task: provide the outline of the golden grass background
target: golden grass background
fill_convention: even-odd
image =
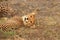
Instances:
[[[36,22],[34,26],[31,27],[33,28],[23,27],[22,27],[17,30],[13,30],[13,33],[11,32],[13,34],[14,34],[14,35],[10,37],[7,35],[8,37],[9,38],[5,39],[5,36],[4,38],[0,38],[0,39],[4,40],[60,40],[60,0],[9,0],[5,2],[8,2],[8,5],[9,3],[11,7],[16,10],[18,16],[19,15],[20,16],[28,14],[32,12],[34,12],[35,9],[38,8],[36,11],[37,12],[36,17]],[[8,35],[10,32],[7,33]],[[6,33],[5,33],[5,34],[6,34]]]

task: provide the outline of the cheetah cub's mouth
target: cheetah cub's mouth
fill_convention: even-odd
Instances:
[[[32,26],[35,22],[35,13],[30,13],[30,14],[23,16],[22,15],[23,23],[26,27],[27,26]]]

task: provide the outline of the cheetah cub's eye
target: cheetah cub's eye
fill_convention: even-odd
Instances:
[[[32,21],[29,22],[32,23]]]
[[[32,17],[34,16],[29,16]]]

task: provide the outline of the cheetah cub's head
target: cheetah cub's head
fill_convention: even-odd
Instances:
[[[35,22],[35,13],[32,13],[24,16],[22,16],[24,25],[27,26],[32,26]]]

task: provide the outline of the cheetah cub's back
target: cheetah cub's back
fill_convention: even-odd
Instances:
[[[32,26],[35,22],[35,13],[30,13],[32,14],[25,15],[21,17],[19,16],[15,16],[10,19],[8,19],[5,23],[1,24],[0,25],[0,29],[5,30],[9,29],[10,27],[11,29],[14,28],[12,29],[19,28],[24,25],[25,26]]]
[[[9,18],[15,16],[17,14],[15,9],[10,6],[12,5],[7,2],[3,1],[4,2],[0,2],[0,18],[5,17]]]

